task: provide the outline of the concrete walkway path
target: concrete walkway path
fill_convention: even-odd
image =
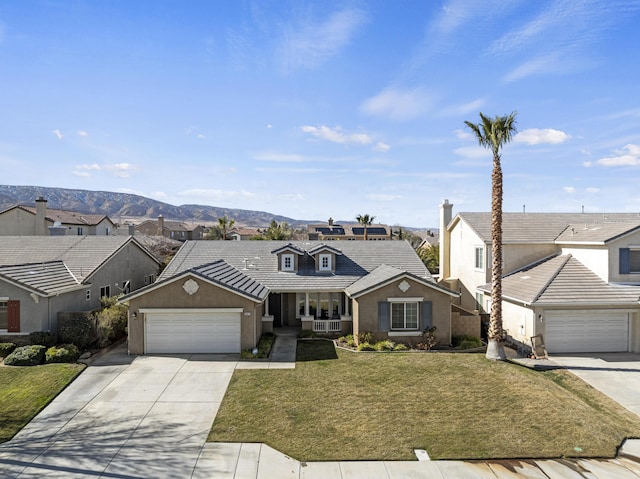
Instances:
[[[124,344],[93,363],[29,424],[9,442],[0,445],[0,478],[102,478],[120,479],[205,478],[294,479],[436,478],[440,479],[459,478],[500,479],[506,478],[575,479],[640,478],[640,440],[626,441],[617,459],[605,460],[450,461],[407,461],[299,462],[263,444],[206,443],[207,436],[234,369],[246,367],[278,368],[295,366],[295,336],[277,337],[271,361],[240,362],[238,355],[127,356]]]

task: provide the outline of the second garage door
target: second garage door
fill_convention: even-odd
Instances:
[[[605,352],[626,352],[628,348],[629,321],[627,313],[602,310],[604,311],[548,311],[545,315],[545,345],[549,353]]]
[[[237,309],[223,310],[151,310],[145,311],[145,353],[149,354],[174,353],[239,353],[241,349],[241,310]]]

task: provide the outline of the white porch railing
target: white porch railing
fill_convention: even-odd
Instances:
[[[313,320],[313,332],[321,332],[325,333],[332,332],[340,332],[342,329],[340,320]]]

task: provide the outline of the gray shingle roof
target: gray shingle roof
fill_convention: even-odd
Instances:
[[[27,288],[46,295],[74,288],[80,285],[80,283],[67,268],[63,261],[50,261],[52,262],[35,263],[19,265],[4,266],[0,266],[0,277],[4,278],[12,282],[20,284]]]
[[[640,287],[636,286],[611,284],[604,281],[575,258],[570,255],[562,255],[548,258],[504,277],[502,282],[503,292],[503,297],[529,304],[541,305],[550,304],[578,305],[595,304],[637,304],[640,299]],[[491,291],[491,284],[486,284],[478,289],[488,293]]]
[[[616,238],[640,228],[640,222],[617,222],[613,223],[570,224],[558,237],[556,242],[561,243],[592,243],[603,244]]]
[[[408,243],[404,241],[369,242],[361,241],[345,241],[331,246],[343,253],[336,256],[335,273],[317,272],[313,258],[307,254],[300,256],[298,264],[299,268],[297,272],[286,272],[278,271],[277,256],[273,252],[288,244],[306,252],[324,243],[317,241],[187,241],[161,274],[159,280],[166,279],[187,270],[222,259],[230,265],[254,280],[274,291],[340,291],[374,270],[384,263],[435,283],[425,266]]]
[[[636,213],[525,213],[503,212],[503,243],[553,243],[569,225],[581,225],[580,227],[622,222],[628,225],[633,224],[640,226],[640,215]],[[485,242],[491,242],[491,212],[464,212],[458,214],[478,235]]]
[[[211,281],[261,301],[267,297],[269,290],[263,285],[230,265],[223,260],[219,260],[212,263],[207,264],[191,269],[192,272]]]
[[[2,238],[2,247],[0,247],[0,266],[50,262],[51,261],[63,261],[71,273],[81,282],[99,268],[108,258],[114,254],[129,241],[138,242],[130,236],[23,236],[17,237],[7,236]]]

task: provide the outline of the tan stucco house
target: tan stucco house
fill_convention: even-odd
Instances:
[[[200,225],[191,224],[182,222],[165,220],[160,214],[157,220],[146,220],[134,227],[135,232],[139,234],[151,236],[163,236],[177,241],[198,240],[203,239],[204,235],[204,228]]]
[[[58,314],[62,312],[90,312],[100,307],[100,297],[113,296],[138,289],[154,281],[159,269],[159,262],[134,237],[112,236],[56,236],[50,237],[28,236],[9,236],[1,238],[0,257],[0,334],[25,334],[38,331],[56,331]]]
[[[405,241],[324,243],[316,241],[187,241],[154,284],[125,296],[120,300],[129,304],[129,349],[132,354],[207,352],[237,352],[254,347],[262,333],[283,326],[339,334],[371,332],[377,340],[390,338],[396,341],[419,342],[425,330],[435,326],[437,342],[447,346],[451,340],[451,301],[459,294],[437,284],[409,244]]]
[[[509,339],[525,347],[531,346],[531,337],[540,334],[549,353],[595,352],[640,352],[640,215],[624,213],[520,213],[504,212],[503,217],[503,324]],[[441,205],[440,282],[460,293],[460,306],[469,310],[490,311],[491,251],[491,221],[489,212],[462,212],[452,218],[452,205],[447,200]]]

